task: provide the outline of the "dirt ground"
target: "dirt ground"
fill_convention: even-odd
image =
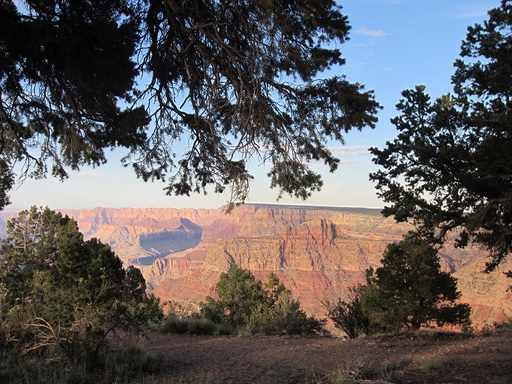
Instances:
[[[163,370],[152,379],[158,383],[298,383],[358,382],[354,379],[378,379],[393,383],[479,383],[491,384],[512,383],[512,332],[504,332],[475,336],[448,334],[385,337],[369,339],[346,340],[339,338],[260,337],[206,337],[151,333],[140,342],[148,350],[163,359]],[[350,378],[355,380],[342,381],[335,378]]]

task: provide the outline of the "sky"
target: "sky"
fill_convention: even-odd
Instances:
[[[322,191],[316,192],[306,201],[285,196],[278,201],[278,190],[269,188],[270,182],[266,176],[270,166],[256,163],[250,167],[255,178],[252,183],[247,203],[273,203],[349,207],[381,208],[385,203],[379,199],[373,183],[369,181],[369,174],[377,170],[367,147],[383,147],[387,141],[393,140],[397,133],[390,121],[397,113],[395,106],[401,98],[401,91],[423,84],[433,99],[452,91],[450,78],[454,71],[453,64],[460,51],[460,46],[467,33],[467,27],[486,20],[488,10],[499,6],[500,0],[347,0],[339,2],[352,27],[349,42],[338,46],[346,60],[346,65],[331,70],[330,74],[346,75],[349,81],[364,84],[366,90],[374,90],[376,99],[383,107],[378,116],[377,128],[351,132],[345,136],[345,143],[331,143],[331,149],[342,160],[339,169],[333,174],[319,164],[312,164],[313,169],[322,172],[324,183]],[[131,169],[122,167],[120,163],[123,152],[114,151],[108,154],[108,163],[98,168],[83,167],[79,172],[70,172],[70,178],[62,182],[51,177],[41,180],[27,180],[17,184],[11,193],[11,205],[6,209],[25,209],[32,205],[47,206],[53,209],[77,209],[98,207],[121,208],[219,208],[229,200],[228,194],[192,195],[188,197],[167,196],[163,190],[165,186],[162,182],[145,182],[137,178]]]

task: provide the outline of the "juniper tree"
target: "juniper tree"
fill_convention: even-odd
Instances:
[[[132,267],[125,271],[120,260],[109,246],[95,239],[84,240],[75,220],[47,208],[40,210],[33,207],[29,210],[20,212],[18,216],[9,221],[7,227],[7,236],[2,242],[0,253],[0,285],[2,292],[0,299],[0,327],[2,332],[9,335],[9,340],[16,341],[29,352],[37,350],[41,353],[65,353],[68,358],[97,358],[100,347],[108,343],[107,336],[116,331],[140,331],[142,326],[151,320],[157,320],[161,315],[157,299],[145,293],[145,282],[140,272]]]
[[[370,320],[370,327],[376,330],[395,331],[404,328],[416,329],[435,321],[439,327],[446,324],[469,325],[470,307],[466,304],[457,302],[461,295],[456,286],[457,281],[450,273],[441,271],[440,261],[437,249],[426,240],[419,237],[413,233],[409,233],[401,242],[389,244],[384,253],[381,267],[367,270],[367,285],[361,292],[360,298],[362,310]]]
[[[0,207],[8,203],[8,192],[17,177],[44,177],[49,173],[61,179],[67,178],[69,170],[88,165],[99,166],[107,161],[106,150],[110,148],[126,148],[124,164],[133,167],[137,176],[145,180],[165,179],[167,193],[183,195],[204,191],[211,185],[218,192],[231,187],[233,202],[245,200],[251,178],[246,162],[253,157],[270,164],[271,185],[286,193],[305,198],[322,186],[321,176],[306,164],[313,160],[324,161],[331,172],[337,168],[339,161],[328,148],[328,140],[343,141],[343,133],[375,124],[378,105],[372,92],[342,76],[326,76],[323,71],[345,63],[338,46],[347,40],[350,27],[339,6],[333,0],[269,1],[264,0],[236,1],[204,0],[24,1],[4,0],[0,5]],[[13,174],[16,163],[22,166],[18,175]]]
[[[448,232],[456,229],[460,235],[455,245],[464,246],[473,242],[486,248],[491,256],[486,269],[493,270],[512,249],[512,67],[509,62],[512,55],[512,1],[502,0],[500,7],[490,10],[486,22],[468,28],[467,36],[461,47],[461,57],[455,61],[455,72],[452,78],[454,93],[432,100],[423,86],[402,92],[403,98],[397,105],[400,115],[391,120],[399,132],[396,139],[387,143],[383,149],[373,148],[374,162],[382,168],[371,174],[370,178],[375,181],[380,196],[387,204],[383,212],[387,216],[392,216],[399,221],[412,220],[417,226],[417,230],[440,242],[444,241]]]

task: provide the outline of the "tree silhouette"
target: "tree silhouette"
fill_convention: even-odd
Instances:
[[[456,303],[461,294],[456,287],[456,280],[447,272],[442,272],[436,249],[430,245],[428,241],[420,238],[416,234],[410,233],[401,242],[389,244],[384,253],[381,266],[375,270],[371,269],[367,271],[368,284],[362,291],[360,299],[363,310],[369,318],[372,328],[386,330],[398,330],[404,327],[414,329],[418,329],[434,320],[440,326],[445,324],[462,325],[469,324],[470,307],[466,304]]]
[[[103,244],[96,239],[84,240],[74,220],[48,209],[38,209],[33,206],[30,210],[21,212],[8,222],[6,239],[2,240],[0,271],[0,332],[10,335],[9,341],[28,351],[43,351],[40,353],[64,353],[69,359],[96,358],[100,348],[108,343],[107,336],[118,330],[139,332],[143,325],[162,316],[157,300],[145,293],[145,282],[139,270],[130,267],[125,271],[120,260],[107,244]]]
[[[68,169],[78,169],[85,164],[96,166],[106,162],[105,149],[121,147],[128,149],[123,163],[134,168],[137,175],[145,180],[165,179],[167,193],[183,195],[205,191],[210,184],[217,193],[231,187],[232,201],[241,202],[247,195],[251,176],[245,165],[252,156],[272,165],[269,174],[272,186],[303,199],[322,186],[321,177],[306,164],[313,160],[322,160],[333,172],[339,163],[327,146],[329,139],[343,141],[343,133],[355,128],[374,127],[379,106],[371,91],[366,92],[361,84],[348,82],[344,77],[321,77],[322,71],[345,63],[336,45],[345,42],[350,28],[346,18],[333,0],[300,1],[138,0],[92,1],[82,0],[18,2],[7,0],[0,4],[0,158],[1,206],[8,203],[8,192],[14,181],[14,165],[22,163],[21,177],[43,178],[48,172],[62,179],[67,177]]]
[[[486,269],[491,271],[512,249],[512,112],[512,67],[509,62],[512,55],[512,5],[510,1],[502,0],[500,7],[489,11],[489,18],[485,23],[468,28],[466,40],[462,43],[461,58],[455,62],[456,70],[452,78],[455,95],[445,95],[432,102],[423,85],[403,92],[403,98],[397,106],[401,114],[392,120],[399,132],[395,140],[387,143],[383,149],[373,148],[374,162],[382,168],[369,177],[375,181],[380,196],[388,203],[384,210],[384,215],[393,216],[399,221],[413,220],[420,232],[442,242],[448,232],[458,228],[460,235],[455,245],[462,246],[474,242],[487,248],[491,256]]]

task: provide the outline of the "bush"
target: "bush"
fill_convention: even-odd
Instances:
[[[307,315],[304,311],[300,309],[300,303],[292,298],[290,291],[284,289],[275,294],[268,306],[261,306],[254,310],[246,326],[246,331],[251,331],[252,334],[279,335],[280,334],[318,334],[324,332],[324,327],[325,321],[316,319]],[[274,275],[271,275],[269,281],[272,281]]]
[[[156,357],[149,353],[140,346],[131,344],[124,346],[118,350],[114,350],[107,354],[105,358],[105,373],[110,379],[112,383],[126,383],[129,379],[140,378],[147,374],[156,373],[160,368],[160,362]]]
[[[494,327],[495,331],[500,332],[512,332],[512,319],[508,319],[508,320],[501,322],[496,322],[494,323]]]
[[[162,332],[193,335],[225,335],[233,333],[228,327],[215,323],[209,319],[193,317],[179,318],[174,315],[169,315],[163,322],[159,329]]]
[[[389,333],[397,332],[405,328],[416,330],[423,326],[431,326],[434,321],[439,327],[447,324],[460,326],[466,330],[470,325],[470,305],[457,302],[461,295],[456,286],[457,281],[448,272],[441,272],[438,252],[428,239],[422,238],[418,233],[410,232],[401,242],[389,244],[384,253],[381,268],[367,270],[367,285],[352,289],[349,301],[339,300],[336,305],[328,305],[329,316],[336,326],[344,331],[351,339],[363,333],[366,334],[378,332]]]
[[[18,349],[0,350],[0,383],[19,384],[80,384],[90,382],[126,383],[130,379],[141,378],[146,375],[158,372],[160,368],[160,361],[141,347],[136,345],[127,345],[118,350],[104,349],[97,357],[98,367],[104,367],[104,371],[96,370],[92,374],[84,361],[72,361],[59,359],[57,355],[27,353]]]
[[[470,309],[469,305],[457,302],[461,295],[457,288],[457,280],[448,273],[441,271],[438,252],[429,239],[422,238],[418,233],[410,232],[402,241],[388,245],[381,260],[382,266],[375,270],[371,269],[367,271],[367,286],[364,293],[361,297],[361,305],[370,318],[373,324],[384,330],[398,330],[403,328],[418,329],[435,321],[439,327],[447,324],[467,327],[470,323]]]
[[[177,316],[169,315],[163,322],[159,329],[160,331],[169,333],[182,334],[186,333],[188,329],[188,325],[186,319],[182,319],[175,317]]]
[[[256,279],[250,271],[235,266],[226,273],[222,274],[217,285],[218,301],[208,296],[205,302],[200,304],[201,316],[216,323],[222,324],[238,331],[251,334],[312,334],[324,332],[324,322],[310,317],[300,309],[300,303],[291,297],[291,292],[284,287],[275,274],[270,274],[268,282],[263,286],[262,282]]]
[[[348,301],[346,301],[339,299],[337,304],[326,303],[328,311],[328,316],[333,322],[336,328],[338,328],[345,332],[349,338],[356,338],[361,335],[367,335],[372,333],[370,319],[366,313],[363,310],[361,303],[361,296],[364,292],[365,287],[360,285],[349,289],[349,296]]]
[[[18,349],[0,349],[0,383],[19,384],[56,384],[60,383],[71,384],[81,384],[87,382],[88,371],[85,362],[75,362],[63,361],[59,359],[52,359],[51,356],[39,356],[32,354],[26,354]]]
[[[212,335],[218,333],[219,326],[211,321],[207,319],[199,319],[191,318],[187,320],[188,332],[191,335]]]

